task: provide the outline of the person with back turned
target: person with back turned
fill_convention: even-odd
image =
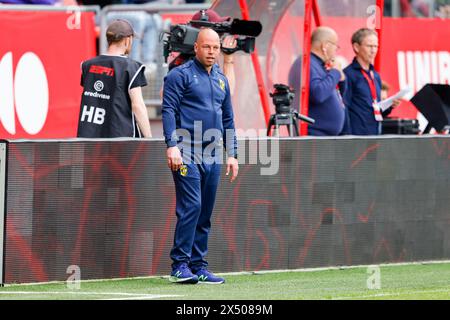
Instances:
[[[145,66],[127,57],[130,51],[135,33],[130,23],[122,18],[112,22],[107,28],[106,35],[108,43],[108,49],[107,53],[83,62],[81,66],[82,71],[81,82],[83,89],[81,102],[77,136],[87,138],[143,137],[151,137],[151,130],[147,110],[143,99],[141,87],[147,85],[144,73]]]

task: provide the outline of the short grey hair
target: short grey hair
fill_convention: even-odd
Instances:
[[[371,29],[367,28],[362,28],[358,30],[352,35],[351,42],[352,44],[356,43],[361,44],[364,38],[368,37],[366,36],[374,35],[378,37],[378,36],[377,32]]]

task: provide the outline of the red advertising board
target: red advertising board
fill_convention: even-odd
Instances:
[[[0,11],[0,28],[3,36],[0,45],[0,138],[14,139],[19,138],[64,138],[76,136],[81,89],[80,82],[80,65],[82,61],[96,55],[96,43],[94,12],[50,11]]]
[[[409,99],[427,83],[450,84],[450,41],[450,19],[390,18],[385,18],[383,22],[383,29],[381,53],[381,77],[391,86],[390,95],[401,89],[408,87],[412,89],[411,93],[405,98]],[[392,116],[397,116],[403,118],[417,118],[417,109],[409,102],[405,102],[392,112]]]

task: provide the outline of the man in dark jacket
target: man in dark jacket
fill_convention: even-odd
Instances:
[[[310,86],[309,105],[309,116],[315,120],[314,125],[309,125],[308,132],[309,135],[323,136],[335,136],[340,134],[344,128],[346,113],[341,94],[345,89],[345,76],[342,70],[340,63],[335,59],[337,50],[339,49],[338,41],[338,37],[335,31],[328,27],[319,27],[312,33],[311,40]]]
[[[381,133],[381,120],[392,111],[392,107],[396,107],[401,101],[395,100],[392,106],[384,111],[380,110],[376,102],[380,101],[381,88],[382,84],[380,76],[375,70],[373,65],[378,49],[378,37],[376,31],[366,28],[362,28],[355,32],[352,37],[352,45],[356,56],[351,64],[344,69],[347,80],[347,88],[344,97],[344,101],[348,109],[351,132],[354,135],[377,135]]]
[[[214,30],[205,28],[200,31],[194,47],[196,54],[195,58],[171,70],[165,78],[162,111],[164,136],[167,146],[167,163],[172,172],[176,190],[176,209],[177,221],[173,246],[170,255],[173,262],[170,281],[180,283],[192,283],[203,282],[211,284],[222,284],[224,279],[215,275],[207,269],[208,238],[211,226],[211,219],[221,168],[221,138],[228,154],[227,161],[227,175],[231,172],[231,182],[235,179],[238,173],[237,146],[229,86],[227,79],[216,63],[220,50],[220,37]]]

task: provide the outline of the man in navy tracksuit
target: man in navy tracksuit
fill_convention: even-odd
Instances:
[[[181,283],[202,283],[219,284],[224,282],[223,278],[216,276],[207,269],[208,264],[205,258],[208,248],[208,238],[211,225],[211,217],[220,176],[221,150],[222,138],[227,154],[227,175],[232,171],[231,182],[235,179],[238,172],[237,147],[229,85],[226,78],[215,62],[220,52],[220,40],[218,35],[213,29],[201,29],[194,47],[196,56],[193,60],[171,70],[165,78],[162,111],[164,136],[167,146],[167,157],[168,165],[172,172],[176,190],[176,208],[177,222],[175,230],[174,242],[170,255],[173,262],[170,281]]]

